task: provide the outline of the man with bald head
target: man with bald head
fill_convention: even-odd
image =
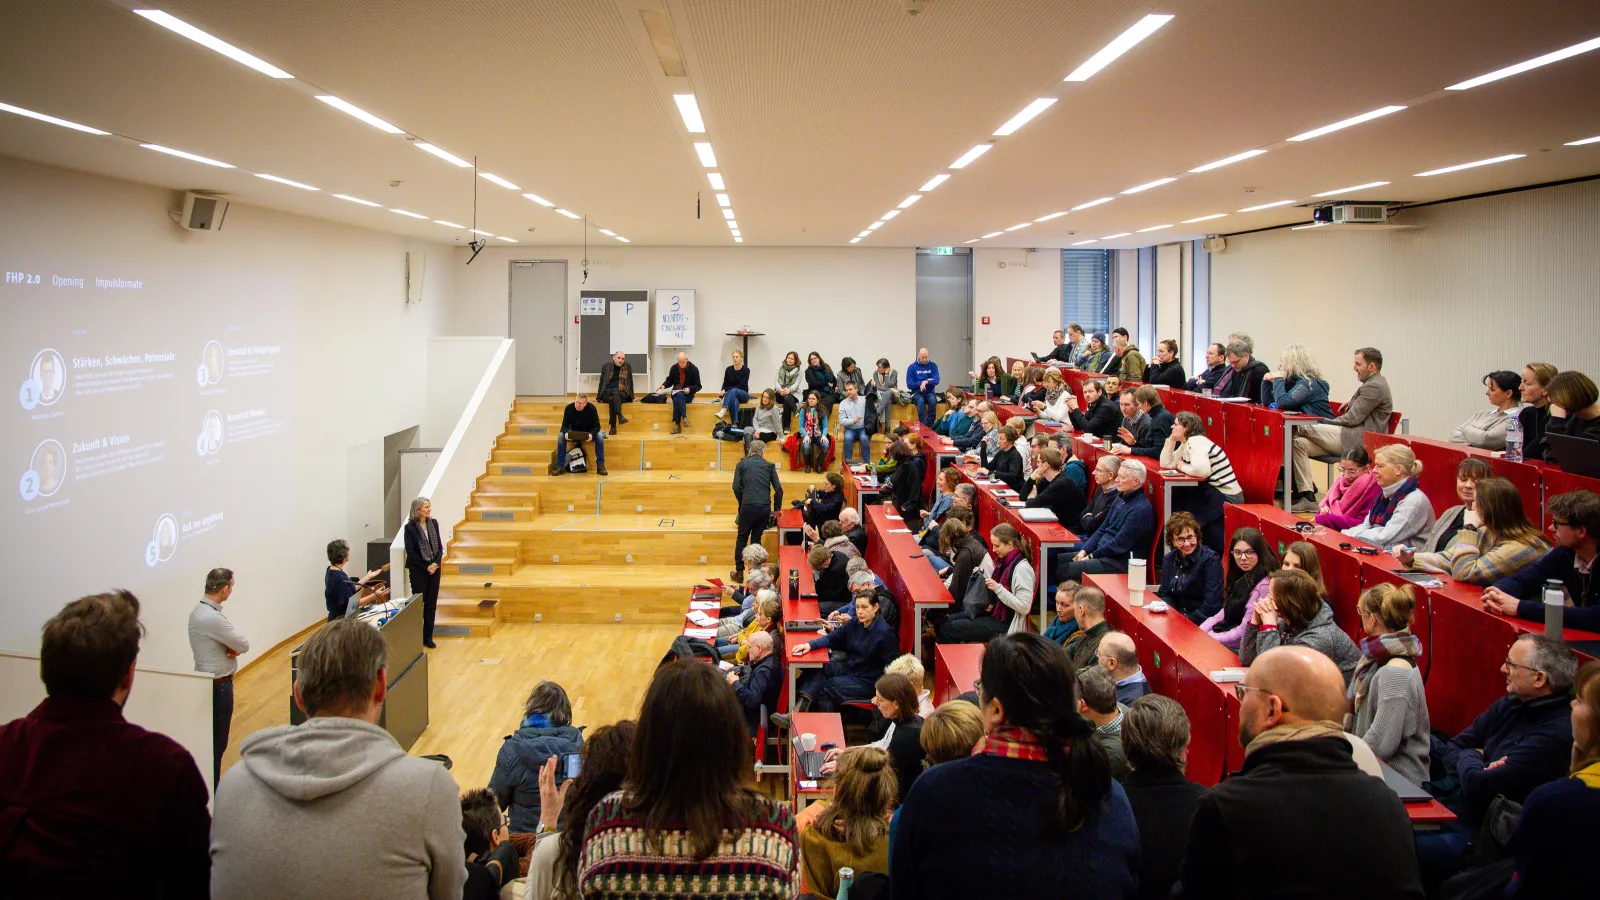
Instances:
[[[758,631],[746,641],[748,668],[738,667],[726,674],[726,679],[733,688],[745,713],[749,733],[753,736],[758,732],[762,707],[769,713],[776,711],[780,691],[783,685],[783,676],[778,657],[774,653],[774,639],[769,631]]]
[[[1258,657],[1236,689],[1240,699],[1240,738],[1246,753],[1243,769],[1202,796],[1191,825],[1175,897],[1332,897],[1423,898],[1409,817],[1397,795],[1382,781],[1360,771],[1340,724],[1345,708],[1344,679],[1330,658],[1304,646],[1276,647]]]
[[[1131,636],[1119,631],[1111,631],[1105,634],[1096,650],[1098,664],[1111,676],[1116,688],[1116,699],[1119,704],[1130,705],[1139,698],[1153,692],[1139,663],[1136,648]]]

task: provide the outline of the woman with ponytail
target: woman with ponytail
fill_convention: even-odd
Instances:
[[[1418,661],[1424,652],[1420,640],[1409,630],[1416,601],[1415,587],[1408,585],[1379,584],[1361,593],[1357,609],[1366,636],[1359,643],[1362,657],[1347,688],[1347,709],[1344,721],[1345,730],[1362,739],[1378,758],[1415,783],[1421,784],[1429,778],[1429,716]]]
[[[1113,783],[1106,751],[1093,738],[1093,727],[1076,712],[1075,671],[1062,648],[1036,634],[1021,632],[992,639],[983,657],[979,695],[986,734],[968,757],[925,770],[900,809],[890,873],[894,896],[923,898],[1020,897],[1128,897],[1135,891],[1139,853],[1137,827],[1122,787]]]
[[[874,746],[846,748],[839,756],[834,776],[833,794],[811,826],[801,833],[801,855],[806,887],[812,895],[830,899],[837,895],[839,887],[838,873],[841,867],[850,867],[858,876],[864,872],[888,873],[889,823],[897,798],[897,776],[888,751]]]
[[[952,615],[937,627],[939,643],[985,643],[999,635],[1021,631],[1026,627],[1028,614],[1032,611],[1036,575],[1029,561],[1029,545],[1015,527],[1001,522],[992,529],[990,539],[993,546],[993,573],[984,576],[984,604],[982,608],[966,610]]]

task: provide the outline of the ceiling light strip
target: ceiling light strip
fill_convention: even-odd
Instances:
[[[1290,137],[1289,141],[1297,142],[1311,139],[1406,109],[1404,105],[1391,105],[1374,110]]]
[[[320,189],[313,186],[277,176],[263,173],[255,173],[255,177],[308,191],[319,191]]]
[[[1488,73],[1447,87],[1446,90],[1458,91],[1466,90],[1575,56],[1600,47],[1600,36],[1587,41],[1529,60]]]
[[[403,130],[380,118],[366,111],[335,96],[329,95],[315,95],[316,99],[374,127],[391,134],[404,134]]]
[[[1426,177],[1454,172],[1507,161],[1517,159],[1524,158],[1527,154],[1509,154],[1500,156],[1442,168],[1417,173],[1415,177]]]
[[[1075,212],[1080,211],[1106,203],[1113,201],[1116,198],[1107,196],[1087,202],[1071,208],[1070,212]]]
[[[962,169],[989,151],[995,145],[986,143],[977,145],[972,148],[963,154],[950,164],[949,168],[954,169]]]
[[[234,165],[184,151],[171,148],[160,145],[146,143],[139,145],[143,148],[216,167],[229,169],[236,168]]]
[[[918,190],[923,193],[929,192],[935,189],[951,177],[948,173],[940,173],[931,178],[921,186]]]
[[[700,161],[704,167],[709,169],[717,167],[717,162],[712,145],[708,142],[695,142],[693,145]]]
[[[480,177],[506,189],[515,191],[520,190],[519,186],[497,175],[486,173],[478,173]]]
[[[134,13],[177,34],[270,77],[278,79],[293,79],[291,74],[243,50],[165,12],[155,9],[134,9]]]
[[[470,168],[473,164],[462,159],[428,142],[418,141],[414,145],[419,149],[461,168]]]
[[[1226,217],[1229,214],[1221,213],[1197,217],[1187,220],[1183,220],[1180,224],[1190,224],[1217,219],[1218,218]]]
[[[8,104],[0,103],[0,111],[8,112],[21,116],[90,134],[104,136],[112,134],[110,132],[51,116]]]
[[[1139,193],[1160,186],[1171,183],[1177,180],[1175,177],[1166,177],[1140,185],[1134,187],[1120,192],[1125,195],[1129,195]]]
[[[1296,201],[1291,199],[1262,204],[1237,210],[1237,212],[1244,213],[1256,211],[1288,205],[1295,203]]]
[[[993,133],[994,136],[1009,136],[1057,102],[1055,98],[1040,98],[1035,100],[1014,116]]]
[[[371,201],[344,194],[336,193],[331,196],[343,200],[370,207],[381,207],[381,204]]]
[[[1376,181],[1367,183],[1319,193],[1313,194],[1314,197],[1328,197],[1337,195],[1354,193],[1360,191],[1390,184],[1388,181]]]
[[[1264,154],[1268,151],[1262,149],[1254,149],[1188,170],[1191,174],[1203,173]]]
[[[1063,80],[1070,82],[1084,82],[1173,19],[1172,15],[1151,14],[1146,16],[1129,28],[1082,64]]]
[[[547,208],[554,208],[555,204],[537,195],[530,193],[522,193],[524,197],[538,204]]]
[[[703,134],[706,130],[703,118],[694,93],[674,94],[673,97],[687,130],[692,133]]]

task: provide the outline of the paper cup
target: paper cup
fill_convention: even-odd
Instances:
[[[809,752],[815,750],[817,739],[815,733],[803,733],[800,737],[802,750]]]

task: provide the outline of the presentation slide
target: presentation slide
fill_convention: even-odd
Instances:
[[[272,540],[290,524],[293,493],[289,466],[283,461],[293,360],[287,277],[197,270],[148,270],[81,259],[11,259],[0,250],[0,299],[7,327],[0,331],[0,383],[10,391],[0,443],[0,466],[12,486],[9,500],[0,505],[8,554],[15,561],[6,633],[19,650],[37,651],[38,628],[62,603],[84,594],[122,586],[168,610],[185,609],[200,596],[205,571],[226,562],[241,542]]]

